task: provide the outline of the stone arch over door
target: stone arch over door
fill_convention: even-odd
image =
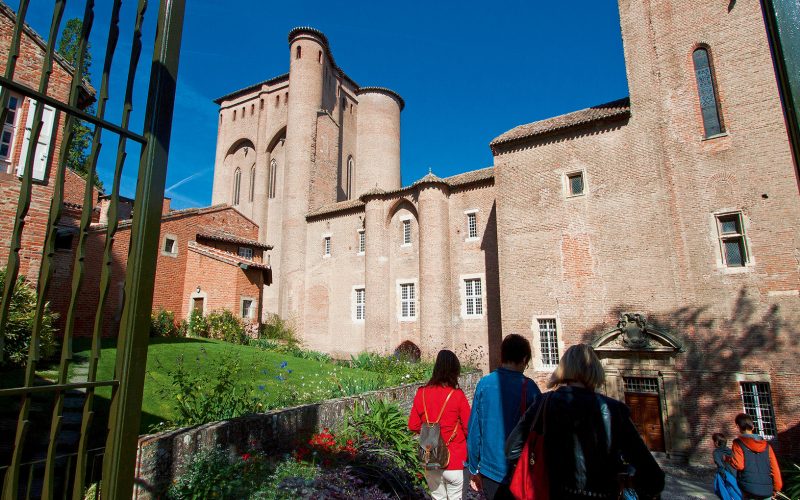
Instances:
[[[676,359],[684,350],[683,343],[670,333],[659,329],[648,323],[644,315],[637,313],[623,313],[615,328],[596,337],[592,342],[592,346],[603,364],[606,374],[604,393],[608,396],[627,403],[631,408],[633,420],[651,450],[665,453],[669,458],[686,459],[688,450],[688,425],[681,407],[678,373],[676,367]]]

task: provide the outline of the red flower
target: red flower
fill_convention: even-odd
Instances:
[[[244,461],[246,461],[252,456],[248,453],[245,453],[241,456]]]

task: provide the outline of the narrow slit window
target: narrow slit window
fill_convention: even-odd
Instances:
[[[346,199],[351,199],[353,194],[352,189],[352,182],[354,170],[354,162],[352,157],[349,157],[347,163],[346,175],[345,186],[345,191]]]
[[[717,216],[717,222],[722,260],[725,267],[743,267],[748,263],[749,259],[743,227],[741,213],[737,212]]]
[[[327,257],[331,256],[331,238],[330,236],[326,236],[325,238],[324,236],[323,247],[323,255]]]
[[[403,245],[410,245],[412,241],[411,240],[411,220],[402,220],[402,229]]]
[[[276,189],[277,161],[273,158],[270,163],[269,181],[268,192],[268,197],[271,199],[275,198]]]
[[[559,361],[558,335],[556,322],[556,318],[545,318],[543,319],[538,319],[538,325],[542,364],[547,367],[554,367],[558,365]]]
[[[720,134],[724,131],[722,121],[715,78],[709,52],[706,48],[697,48],[693,54],[693,60],[700,106],[704,129],[705,138]]]
[[[241,173],[241,169],[237,168],[234,173],[233,199],[232,199],[234,207],[235,206],[239,205],[240,201]]]
[[[365,235],[365,229],[364,231],[363,229],[358,231],[359,244],[358,245],[358,253],[362,254],[365,253],[366,246]]]
[[[467,230],[468,238],[473,239],[479,238],[478,236],[477,213],[467,213]]]
[[[297,46],[296,51],[296,59],[300,59],[302,55],[302,53],[301,46]]]
[[[249,195],[249,201],[252,202],[254,201],[255,184],[256,176],[256,171],[255,166],[251,166],[250,179],[250,183],[249,188],[250,186]]]

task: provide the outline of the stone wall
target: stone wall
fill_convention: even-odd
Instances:
[[[405,411],[409,411],[416,391],[423,384],[410,384],[371,392],[355,396],[330,400],[244,417],[140,437],[138,447],[134,499],[157,498],[163,494],[175,478],[179,477],[191,456],[200,450],[223,446],[237,455],[255,449],[277,454],[287,453],[292,450],[297,438],[309,435],[323,428],[336,428],[342,421],[345,414],[357,405],[364,406],[369,399],[380,399],[396,403]],[[482,372],[472,372],[461,376],[460,384],[470,402]]]

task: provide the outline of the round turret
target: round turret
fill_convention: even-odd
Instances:
[[[376,186],[387,191],[401,188],[400,157],[400,113],[404,106],[404,101],[398,94],[388,89],[377,87],[362,87],[357,91],[358,99],[358,117],[356,169],[356,193],[362,193]]]

